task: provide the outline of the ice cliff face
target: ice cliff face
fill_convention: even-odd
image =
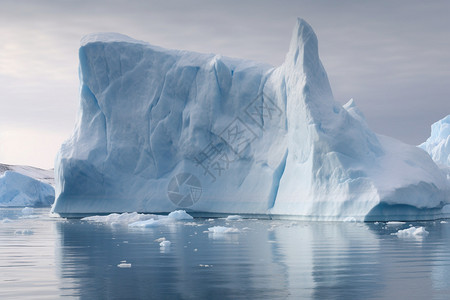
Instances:
[[[386,137],[378,136],[371,131],[352,100],[343,107],[334,101],[326,73],[319,59],[317,38],[310,26],[300,18],[294,30],[289,50],[283,65],[273,68],[264,64],[212,55],[164,49],[117,34],[97,34],[84,37],[80,50],[81,101],[78,121],[73,135],[61,148],[56,163],[57,198],[53,211],[65,215],[119,212],[168,212],[180,208],[203,214],[245,214],[312,219],[343,219],[350,216],[360,220],[425,219],[440,217],[440,208],[449,201],[447,181],[428,155],[421,150]]]

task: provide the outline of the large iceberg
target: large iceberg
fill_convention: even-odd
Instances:
[[[319,59],[317,38],[312,29],[305,21],[299,19],[293,33],[290,47],[283,64],[275,68],[265,64],[215,55],[163,49],[123,35],[111,33],[89,35],[83,38],[79,52],[80,62],[81,100],[77,123],[72,137],[61,146],[55,165],[57,199],[53,207],[54,212],[68,216],[118,212],[140,212],[163,213],[182,208],[194,215],[233,214],[325,220],[342,220],[349,217],[359,220],[422,219],[440,218],[442,206],[450,201],[448,182],[431,158],[422,150],[387,137],[374,134],[367,125],[363,115],[352,100],[343,107],[334,100],[327,75]]]
[[[53,182],[53,172],[48,170],[43,170],[27,166],[16,166],[0,164],[0,207],[21,207],[25,206],[38,207],[47,207],[53,204],[55,197],[55,192],[53,187],[49,183]]]

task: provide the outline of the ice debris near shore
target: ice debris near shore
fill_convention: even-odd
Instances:
[[[317,37],[308,23],[299,19],[294,30],[285,62],[276,68],[260,63],[215,55],[163,49],[119,34],[92,34],[83,38],[79,52],[81,88],[80,110],[74,134],[60,149],[55,166],[57,199],[52,209],[63,216],[131,211],[165,213],[181,208],[203,215],[231,214],[297,218],[317,220],[341,220],[348,219],[376,221],[433,219],[441,217],[443,205],[449,202],[449,183],[431,158],[422,150],[391,138],[373,134],[353,100],[342,106],[334,100],[328,78],[319,58]]]

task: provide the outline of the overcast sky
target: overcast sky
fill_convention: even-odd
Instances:
[[[60,145],[72,132],[78,107],[78,49],[81,36],[93,32],[118,32],[161,46],[263,61],[276,66],[282,63],[288,49],[290,36],[297,17],[301,17],[311,24],[318,36],[320,56],[329,76],[335,99],[343,104],[353,97],[365,115],[371,128],[376,132],[394,137],[411,144],[419,144],[429,136],[431,124],[450,113],[450,1],[331,1],[244,1],[194,1],[42,0],[0,0],[0,163],[25,164],[52,169],[55,155]]]

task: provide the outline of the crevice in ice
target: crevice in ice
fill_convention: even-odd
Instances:
[[[279,165],[274,171],[271,191],[269,195],[268,209],[270,209],[274,207],[278,192],[278,191],[280,184],[281,179],[283,176],[285,170],[287,158],[289,150],[287,148],[286,150],[282,160]]]

